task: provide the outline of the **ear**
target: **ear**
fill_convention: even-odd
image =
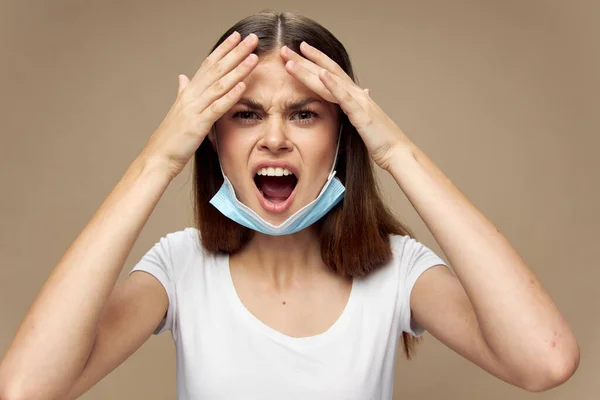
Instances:
[[[211,144],[214,151],[217,152],[216,141],[216,133],[215,126],[213,123],[213,125],[207,136]]]

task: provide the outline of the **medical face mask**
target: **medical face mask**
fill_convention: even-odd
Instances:
[[[291,234],[299,231],[315,223],[341,201],[344,195],[345,187],[335,175],[335,169],[341,136],[342,126],[340,126],[334,161],[327,180],[316,199],[299,210],[282,223],[276,226],[264,220],[256,213],[237,199],[233,186],[224,173],[221,165],[220,165],[224,180],[222,186],[209,202],[221,212],[221,213],[230,219],[246,227],[265,234],[276,236]]]

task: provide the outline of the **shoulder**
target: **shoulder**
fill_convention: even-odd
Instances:
[[[389,234],[390,241],[390,245],[392,253],[392,256],[388,264],[392,268],[396,269],[405,268],[407,264],[409,264],[411,259],[423,244],[418,241],[414,238],[407,235],[403,235]]]
[[[169,232],[159,239],[159,243],[162,243],[171,250],[192,250],[203,251],[200,242],[200,238],[198,230],[194,227],[186,227],[181,230]]]
[[[402,264],[406,264],[406,256],[410,251],[412,244],[409,240],[414,240],[407,236],[401,235],[390,234],[389,237],[391,251],[392,253],[390,259],[384,264],[375,270],[371,272],[365,277],[365,281],[378,288],[383,284],[387,285],[396,286],[399,279],[401,279],[401,275],[400,271]]]
[[[423,269],[437,263],[445,264],[445,262],[433,251],[423,243],[414,238],[407,235],[401,235],[389,234],[392,255],[388,262],[380,268],[372,273],[370,279],[377,279],[378,276],[382,279],[389,279],[394,278],[401,281],[406,280],[408,275],[417,274]]]
[[[390,244],[392,249],[395,253],[399,253],[399,255],[403,255],[404,252],[409,251],[423,244],[416,239],[410,236],[406,235],[402,235],[390,234]]]
[[[167,267],[173,269],[176,273],[183,269],[186,269],[187,265],[191,263],[197,264],[202,262],[205,258],[209,256],[201,245],[199,231],[194,227],[187,227],[180,230],[166,233],[156,243],[151,251],[162,260]]]
[[[376,299],[376,306],[380,308],[384,304],[389,304],[393,309],[397,318],[401,316],[408,315],[405,308],[408,304],[408,299],[415,281],[422,272],[434,265],[445,263],[439,257],[423,243],[408,235],[399,235],[389,234],[391,253],[391,258],[384,264],[360,280],[365,292],[370,294],[364,298],[371,299]],[[404,327],[408,326],[408,322],[404,321]]]
[[[161,239],[167,239],[170,244],[174,245],[191,244],[192,241],[197,238],[198,232],[196,228],[192,227],[185,227],[183,229],[166,233]]]
[[[443,262],[438,255],[425,244],[412,237],[405,235],[390,235],[390,242],[395,262],[401,267],[410,269],[417,264],[427,263],[429,261]]]

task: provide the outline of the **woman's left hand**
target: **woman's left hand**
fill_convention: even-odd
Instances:
[[[327,101],[338,104],[361,136],[372,158],[383,169],[388,170],[394,156],[404,151],[411,152],[414,145],[391,118],[371,99],[368,93],[368,89],[363,90],[355,84],[340,66],[319,50],[303,42],[299,47],[306,59],[285,46],[281,48],[280,54],[286,64],[286,70],[306,86]]]

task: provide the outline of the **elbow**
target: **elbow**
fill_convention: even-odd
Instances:
[[[43,397],[38,396],[32,396],[23,392],[18,390],[14,390],[9,388],[1,392],[0,393],[0,400],[37,400]]]
[[[7,388],[6,384],[7,382],[3,381],[5,382],[0,382],[0,400],[25,400],[26,398],[22,393],[19,389],[18,391],[15,387],[8,386]]]
[[[49,398],[42,391],[37,394],[33,394],[23,388],[26,387],[18,381],[14,379],[7,379],[3,377],[0,380],[0,400],[39,400]]]
[[[541,392],[549,390],[561,385],[569,380],[574,374],[579,366],[580,358],[580,353],[578,345],[576,345],[576,350],[569,357],[565,357],[559,361],[551,363],[547,363],[545,374],[534,382],[530,382],[525,386],[523,388],[531,392]],[[549,370],[548,367],[552,367]]]
[[[65,400],[70,392],[71,386],[67,389],[58,390],[56,387],[49,387],[49,385],[35,385],[39,381],[35,379],[26,379],[23,375],[15,376],[8,376],[4,375],[0,375],[0,400],[54,400],[58,399]],[[72,397],[68,397],[70,400]]]
[[[11,391],[11,388],[7,389],[3,387],[0,390],[0,400],[19,400],[23,397],[20,394],[14,391]]]

